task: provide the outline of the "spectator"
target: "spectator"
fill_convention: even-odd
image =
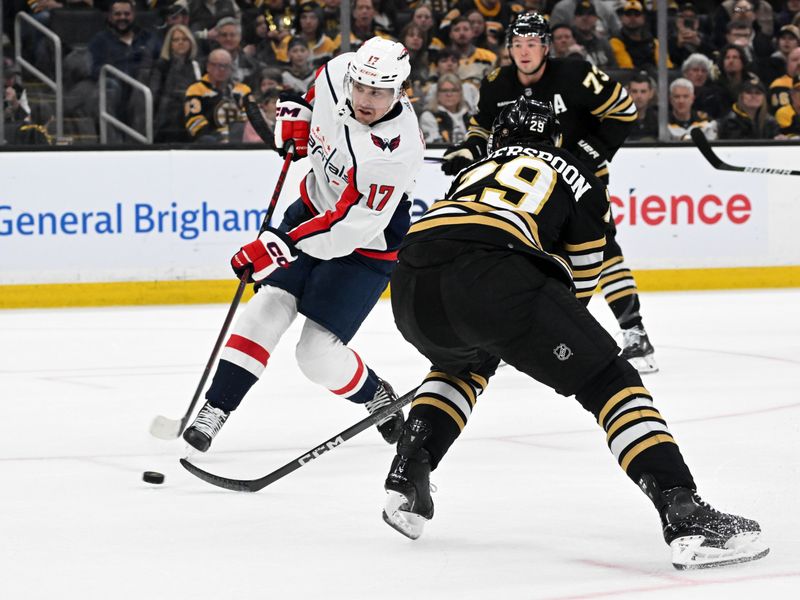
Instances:
[[[794,76],[790,95],[790,103],[781,107],[776,114],[776,120],[780,128],[780,132],[784,138],[796,138],[800,137],[800,74]]]
[[[488,21],[482,12],[475,7],[466,11],[465,15],[471,25],[473,32],[473,43],[478,47],[488,49],[496,54],[500,46],[500,41],[503,37],[504,31],[500,24],[495,21]]]
[[[149,82],[151,71],[159,53],[158,38],[151,32],[134,26],[135,12],[133,0],[113,0],[110,6],[107,19],[108,29],[99,32],[90,39],[88,49],[91,59],[91,78],[97,82],[102,67],[106,64],[110,64],[124,73],[143,82]],[[124,123],[139,128],[143,113],[141,106],[141,94],[135,94],[128,84],[115,77],[108,77],[106,81],[106,104],[108,112]],[[122,134],[115,128],[111,128],[108,140],[113,143],[123,141]]]
[[[747,80],[759,80],[758,76],[750,70],[750,64],[747,58],[745,51],[742,47],[734,45],[729,45],[722,48],[717,59],[717,67],[719,72],[717,83],[722,87],[726,94],[725,101],[725,115],[738,96],[738,92],[742,83]]]
[[[712,15],[713,27],[713,35],[712,42],[718,47],[725,44],[725,40],[728,24],[734,22],[746,24],[759,31],[768,37],[772,36],[774,28],[773,11],[772,6],[764,0],[725,0]]]
[[[324,30],[327,35],[336,41],[337,36],[341,29],[340,20],[341,0],[317,0],[319,4],[323,7],[323,16]]]
[[[389,39],[393,39],[389,32],[376,21],[377,12],[375,6],[375,0],[352,0],[351,32],[350,37],[351,51],[354,51],[370,38],[377,36]],[[341,33],[334,40],[337,48],[341,48]]]
[[[220,47],[228,51],[232,59],[232,67],[231,80],[236,83],[243,82],[248,79],[257,67],[256,62],[245,54],[241,46],[242,37],[241,32],[241,26],[238,20],[234,17],[224,17],[217,23],[215,28],[217,32],[216,40]]]
[[[444,48],[438,54],[436,60],[436,71],[433,78],[436,81],[447,73],[451,73],[457,76],[460,66],[458,56],[455,51],[450,48]],[[479,91],[473,86],[469,85],[462,88],[464,99],[471,112],[476,112],[479,98]],[[424,106],[436,100],[437,96],[437,83],[433,82],[428,88],[426,95],[423,101]]]
[[[750,24],[732,21],[728,24],[725,39],[727,44],[740,46],[746,51],[749,62],[754,63],[758,61],[766,61],[773,51],[772,40],[763,34],[756,32]]]
[[[586,58],[586,53],[583,47],[577,43],[571,27],[565,24],[552,26],[551,30],[552,42],[550,52],[551,58],[575,58],[583,60]]]
[[[776,40],[776,50],[763,65],[759,74],[762,80],[771,82],[785,73],[788,56],[792,51],[800,46],[800,28],[793,25],[785,25],[781,27]]]
[[[705,115],[700,115],[692,107],[695,99],[693,84],[688,79],[678,78],[669,85],[669,98],[670,110],[668,122],[668,129],[670,136],[670,141],[685,141],[690,139],[689,133],[691,129],[700,128],[706,135],[707,139],[716,139],[716,134],[713,121],[709,121]]]
[[[9,57],[3,57],[4,96],[3,113],[4,122],[13,126],[30,120],[31,111],[28,102],[26,91],[19,76],[20,69],[16,63]]]
[[[782,8],[775,16],[775,25],[780,28],[785,25],[792,24],[794,19],[800,14],[800,0],[784,0]]]
[[[252,23],[252,28],[248,36],[248,43],[243,47],[242,51],[256,63],[260,65],[275,66],[288,62],[288,57],[286,53],[286,46],[291,35],[288,30],[271,30],[268,18],[269,12],[265,11],[257,14]]]
[[[431,99],[419,119],[420,127],[426,143],[438,143],[447,144],[460,143],[466,135],[470,112],[463,98],[463,83],[455,74],[445,74],[438,80],[436,98]]]
[[[466,17],[459,16],[451,21],[449,32],[450,48],[455,51],[459,58],[460,65],[466,65],[475,63],[482,67],[484,76],[492,69],[497,57],[494,53],[487,49],[476,47],[473,42],[473,31],[469,21]]]
[[[189,141],[183,124],[183,102],[186,89],[195,81],[201,79],[202,73],[197,59],[197,44],[190,30],[185,25],[174,25],[167,31],[158,60],[150,78],[149,85],[152,92],[154,105],[154,138],[156,143],[172,143]]]
[[[264,145],[269,149],[275,149],[274,140],[274,133],[276,118],[276,106],[279,95],[278,90],[272,90],[260,95],[258,101],[258,106],[267,128],[268,137],[265,141],[257,134],[249,120],[245,123],[243,134],[242,143],[256,143]]]
[[[190,20],[190,28],[197,40],[206,40],[216,43],[218,34],[217,26],[224,17],[231,17],[240,23],[241,11],[235,0],[188,0]]]
[[[418,26],[422,31],[426,46],[431,57],[435,58],[436,53],[445,46],[444,42],[435,35],[436,30],[433,10],[430,4],[426,3],[419,3],[413,13],[411,22]]]
[[[458,17],[466,17],[471,10],[475,9],[485,18],[487,28],[495,31],[504,32],[510,23],[520,14],[525,11],[523,5],[514,0],[457,0],[451,3],[452,7],[441,20],[440,30],[446,31]]]
[[[654,82],[647,72],[641,70],[631,78],[627,86],[628,92],[637,108],[637,122],[626,140],[635,141],[648,141],[653,142],[658,140],[659,131],[657,107],[655,103],[656,99],[656,88]]]
[[[428,54],[428,49],[425,44],[424,31],[411,20],[400,33],[399,41],[405,46],[409,54],[411,70],[409,77],[410,90],[406,90],[410,101],[416,110],[420,110],[419,103],[420,99],[424,97],[430,76],[430,60]]]
[[[745,80],[740,87],[739,93],[730,113],[718,121],[718,138],[732,140],[747,140],[774,139],[780,132],[776,120],[769,114],[766,104],[766,93],[761,83],[755,80]]]
[[[259,72],[255,78],[253,89],[263,96],[268,92],[275,91],[279,92],[284,91],[283,82],[283,74],[281,69],[276,67],[263,67]]]
[[[784,74],[770,83],[769,90],[769,106],[770,112],[775,113],[782,107],[790,104],[790,97],[789,93],[793,85],[793,79],[800,71],[800,47],[790,52],[787,58],[786,66]]]
[[[149,71],[158,55],[157,39],[152,32],[134,26],[135,9],[133,0],[114,0],[110,6],[107,19],[109,29],[96,33],[89,42],[88,49],[92,58],[92,78],[96,80],[103,65],[110,64],[132,77],[137,78],[145,72],[149,75]]]
[[[313,0],[302,4],[297,9],[297,14],[294,27],[297,35],[302,36],[306,41],[310,51],[313,64],[318,67],[324,64],[333,57],[336,50],[336,45],[331,37],[326,34],[324,28],[324,16],[322,8]]]
[[[288,48],[289,63],[282,73],[282,81],[284,88],[302,95],[306,93],[314,80],[315,74],[315,68],[311,61],[311,53],[305,38],[298,36],[294,36],[289,43]]]
[[[725,115],[730,108],[727,93],[724,88],[710,78],[714,63],[706,56],[700,53],[690,54],[681,66],[682,75],[693,84],[695,98],[693,107],[697,112],[701,112],[713,119],[717,119]]]
[[[190,85],[186,90],[184,107],[185,127],[193,140],[202,143],[224,143],[241,141],[246,116],[244,112],[243,101],[251,90],[247,85],[230,80],[234,61],[227,50],[220,48],[211,52],[208,58],[205,75],[198,81]]]
[[[668,52],[673,63],[681,65],[691,54],[700,53],[709,57],[712,56],[715,48],[700,29],[700,21],[694,10],[693,6],[689,5],[688,11],[684,6],[675,20],[675,27],[669,36]]]
[[[621,27],[620,20],[617,14],[611,4],[600,0],[589,0],[594,7],[598,18],[595,23],[597,28],[596,34],[607,39],[619,35]],[[556,2],[550,14],[550,22],[551,26],[563,23],[569,24],[574,17],[577,5],[582,3],[583,0],[561,0]]]
[[[586,53],[586,59],[600,69],[616,68],[617,64],[613,51],[607,39],[598,35],[597,30],[598,16],[594,4],[589,0],[582,0],[576,4],[572,27],[576,42],[582,46]]]
[[[177,0],[165,9],[164,18],[164,24],[163,28],[168,30],[171,27],[175,25],[181,25],[189,27],[190,23],[188,0]]]
[[[610,42],[619,68],[646,70],[650,72],[655,72],[658,59],[658,42],[647,27],[643,6],[638,0],[629,0],[623,5],[621,21],[622,25],[619,35],[611,38]],[[672,69],[672,64],[668,57],[666,66]]]

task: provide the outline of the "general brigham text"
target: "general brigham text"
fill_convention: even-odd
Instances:
[[[234,209],[216,210],[203,200],[199,208],[179,209],[177,202],[172,202],[166,210],[160,209],[148,203],[138,203],[130,204],[116,203],[107,211],[44,211],[40,212],[20,211],[9,205],[0,205],[0,236],[117,235],[130,233],[137,234],[175,234],[182,240],[194,240],[204,233],[258,231],[265,215],[265,209]]]

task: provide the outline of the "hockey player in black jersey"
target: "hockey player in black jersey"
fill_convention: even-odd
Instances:
[[[513,64],[493,70],[481,83],[478,113],[473,117],[465,142],[446,151],[442,168],[446,174],[453,175],[485,155],[488,136],[494,120],[505,105],[511,104],[522,95],[552,104],[562,126],[563,146],[584,163],[607,184],[608,180],[608,163],[623,143],[635,124],[637,116],[635,106],[622,85],[586,61],[573,59],[547,59],[551,38],[547,21],[538,13],[528,12],[519,16],[508,29],[506,39]],[[625,263],[621,249],[615,239],[616,229],[612,218],[608,223],[606,253],[599,282],[605,298],[623,331],[623,355],[643,374],[657,371],[653,349],[643,325],[635,280]]]
[[[392,308],[400,332],[434,365],[415,394],[385,485],[387,494],[383,517],[389,525],[414,540],[434,513],[428,479],[464,428],[479,395],[483,392],[501,359],[564,396],[574,396],[604,430],[610,450],[627,475],[652,499],[661,519],[665,539],[672,549],[672,562],[678,569],[718,566],[765,557],[769,549],[758,540],[761,531],[757,522],[714,510],[697,496],[694,480],[673,437],[636,370],[619,354],[617,344],[585,308],[601,271],[609,206],[605,185],[582,162],[552,142],[559,138],[557,121],[549,105],[523,97],[499,114],[486,156],[458,174],[444,200],[438,201],[412,226],[400,250],[399,263],[392,276]]]

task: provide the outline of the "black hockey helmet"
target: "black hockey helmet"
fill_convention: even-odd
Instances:
[[[551,104],[522,96],[515,103],[505,107],[496,118],[493,125],[488,151],[491,152],[514,143],[543,142],[557,147],[561,146],[561,138],[560,125]]]
[[[510,47],[514,36],[529,37],[541,37],[542,43],[549,46],[551,43],[551,34],[549,24],[545,17],[536,12],[526,12],[519,15],[509,26],[506,32],[506,44]]]

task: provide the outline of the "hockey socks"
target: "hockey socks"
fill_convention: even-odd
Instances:
[[[663,489],[681,486],[694,489],[694,481],[674,439],[659,411],[655,408],[649,391],[644,387],[636,370],[623,358],[617,357],[608,367],[576,394],[576,398],[584,408],[593,414],[598,423],[605,431],[609,448],[619,464],[629,477],[638,484],[643,473],[650,473]]]

